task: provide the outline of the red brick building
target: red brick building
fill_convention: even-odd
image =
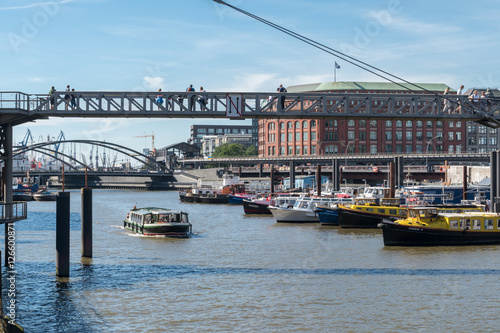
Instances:
[[[313,156],[355,154],[413,153],[438,152],[465,152],[465,136],[467,128],[464,122],[432,120],[427,121],[417,120],[387,120],[365,119],[349,119],[334,118],[310,120],[296,119],[259,119],[259,157]],[[418,94],[427,93],[411,87],[412,91],[404,90],[401,86],[391,83],[365,82],[329,82],[325,83],[286,87],[289,93],[316,92],[343,93],[371,93],[382,94],[386,93],[411,94]],[[442,94],[447,86],[443,84],[417,84],[429,91]]]

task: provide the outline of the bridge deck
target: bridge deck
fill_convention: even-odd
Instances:
[[[30,118],[65,117],[119,117],[132,118],[136,117],[157,118],[319,118],[329,117],[372,118],[440,119],[469,120],[481,122],[488,126],[495,127],[500,126],[500,100],[493,99],[474,102],[464,95],[459,96],[422,94],[341,94],[319,93],[235,93],[217,92],[213,93],[183,92],[71,92],[74,102],[73,106],[67,98],[67,92],[59,91],[51,95],[31,95],[18,92],[0,92],[0,122],[5,123],[10,120],[24,117],[28,122]],[[164,103],[155,103],[158,95],[162,96]],[[204,97],[206,105],[201,104],[200,96]],[[284,108],[281,107],[281,98],[284,98]]]

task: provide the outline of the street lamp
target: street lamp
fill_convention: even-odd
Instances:
[[[367,186],[367,182],[366,179],[362,179],[362,180],[364,183],[364,188],[368,187]]]
[[[428,167],[428,152],[430,144],[434,139],[438,138],[438,136],[435,136],[433,137],[427,141],[426,152],[426,167]]]

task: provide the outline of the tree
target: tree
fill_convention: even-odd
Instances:
[[[245,156],[256,156],[258,155],[258,151],[256,146],[252,145],[251,146],[247,148],[245,152]]]
[[[244,156],[245,151],[245,147],[243,145],[232,143],[234,144],[223,144],[215,148],[215,150],[213,154],[212,153],[212,157],[227,157]]]

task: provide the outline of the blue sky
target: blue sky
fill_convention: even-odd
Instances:
[[[183,91],[191,83],[198,89],[201,85],[208,91],[275,91],[279,84],[289,85],[333,81],[333,65],[336,60],[342,68],[337,71],[337,81],[382,81],[375,76],[210,0],[173,1],[66,0],[43,1],[1,0],[0,5],[0,91],[20,91],[32,94],[46,94],[52,85],[62,91],[68,83],[77,90],[138,91]],[[388,0],[383,1],[349,0],[328,1],[324,0],[274,0],[227,0],[231,4],[411,81],[423,83],[445,83],[456,90],[463,83],[467,89],[473,87],[500,87],[500,71],[497,58],[500,50],[500,39],[496,36],[500,28],[500,9],[496,1],[487,0],[476,3],[468,1]],[[131,138],[154,132],[156,148],[187,140],[191,124],[227,122],[225,120],[73,119],[50,119],[15,127],[15,141],[21,141],[28,127],[37,141],[40,136],[57,136],[62,129],[67,139],[96,139],[124,144],[138,150],[151,146],[151,138]]]

